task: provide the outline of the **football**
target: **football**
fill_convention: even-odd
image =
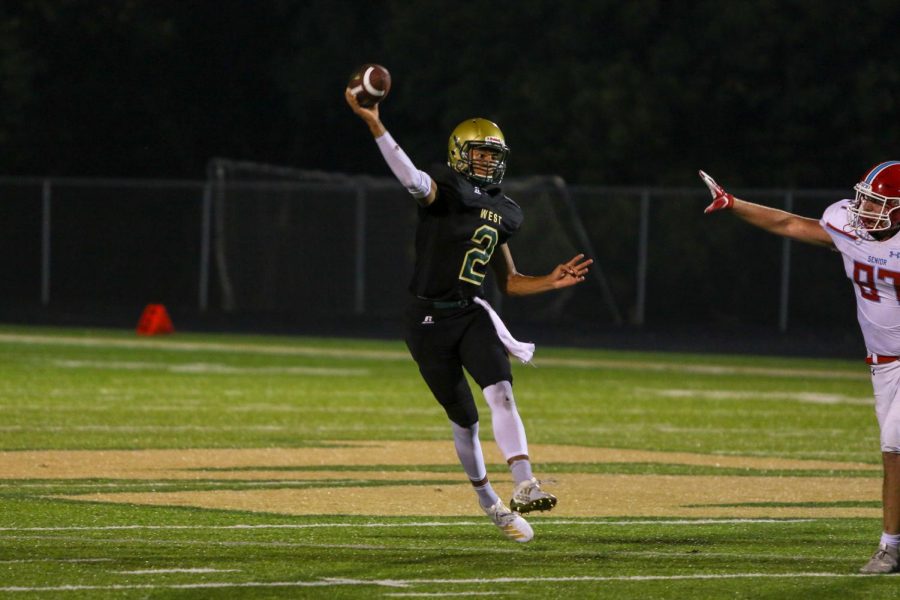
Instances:
[[[372,63],[360,66],[351,76],[348,86],[360,105],[367,108],[375,106],[387,96],[391,86],[391,77],[389,71],[381,65]]]

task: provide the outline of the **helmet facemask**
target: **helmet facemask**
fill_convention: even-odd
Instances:
[[[486,119],[474,118],[462,122],[451,133],[448,145],[448,165],[476,185],[497,184],[501,182],[505,174],[509,150],[502,132],[496,124]]]
[[[884,196],[873,191],[870,184],[861,181],[854,188],[856,192],[855,200],[847,210],[850,215],[849,222],[850,227],[860,236],[878,239],[885,239],[900,229],[900,198]]]
[[[496,138],[488,138],[484,141],[467,141],[459,145],[459,156],[455,169],[477,183],[486,184],[497,184],[501,182],[504,176],[506,168],[506,161],[509,151],[502,141]]]

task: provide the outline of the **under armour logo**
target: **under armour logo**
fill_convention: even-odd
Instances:
[[[900,258],[900,251],[894,252],[896,251],[889,251],[889,256],[892,258]]]
[[[434,324],[433,317],[430,315],[426,315],[428,316],[425,316],[421,324],[424,325],[430,325]]]
[[[474,193],[477,195],[481,195],[482,193],[482,192],[481,188],[476,186],[476,187],[473,188]]]

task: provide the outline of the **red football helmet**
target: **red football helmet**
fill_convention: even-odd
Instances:
[[[855,200],[848,209],[850,215],[849,224],[859,235],[883,232],[894,232],[900,228],[900,182],[900,161],[888,161],[876,165],[867,172],[859,183],[854,186],[856,193]],[[884,236],[875,236],[883,239]]]

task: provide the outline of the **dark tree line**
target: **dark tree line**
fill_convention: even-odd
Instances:
[[[0,4],[0,158],[4,175],[104,176],[202,178],[208,158],[221,156],[318,169],[385,174],[367,132],[343,104],[342,89],[354,65],[377,61],[391,68],[395,85],[381,112],[387,125],[419,164],[443,159],[447,134],[458,121],[476,114],[497,120],[512,146],[510,174],[559,173],[572,183],[694,185],[698,166],[737,186],[849,187],[871,163],[898,158],[900,68],[896,64],[900,3],[889,0],[626,1],[520,0],[515,2],[347,0],[178,2],[154,0],[25,0]]]

